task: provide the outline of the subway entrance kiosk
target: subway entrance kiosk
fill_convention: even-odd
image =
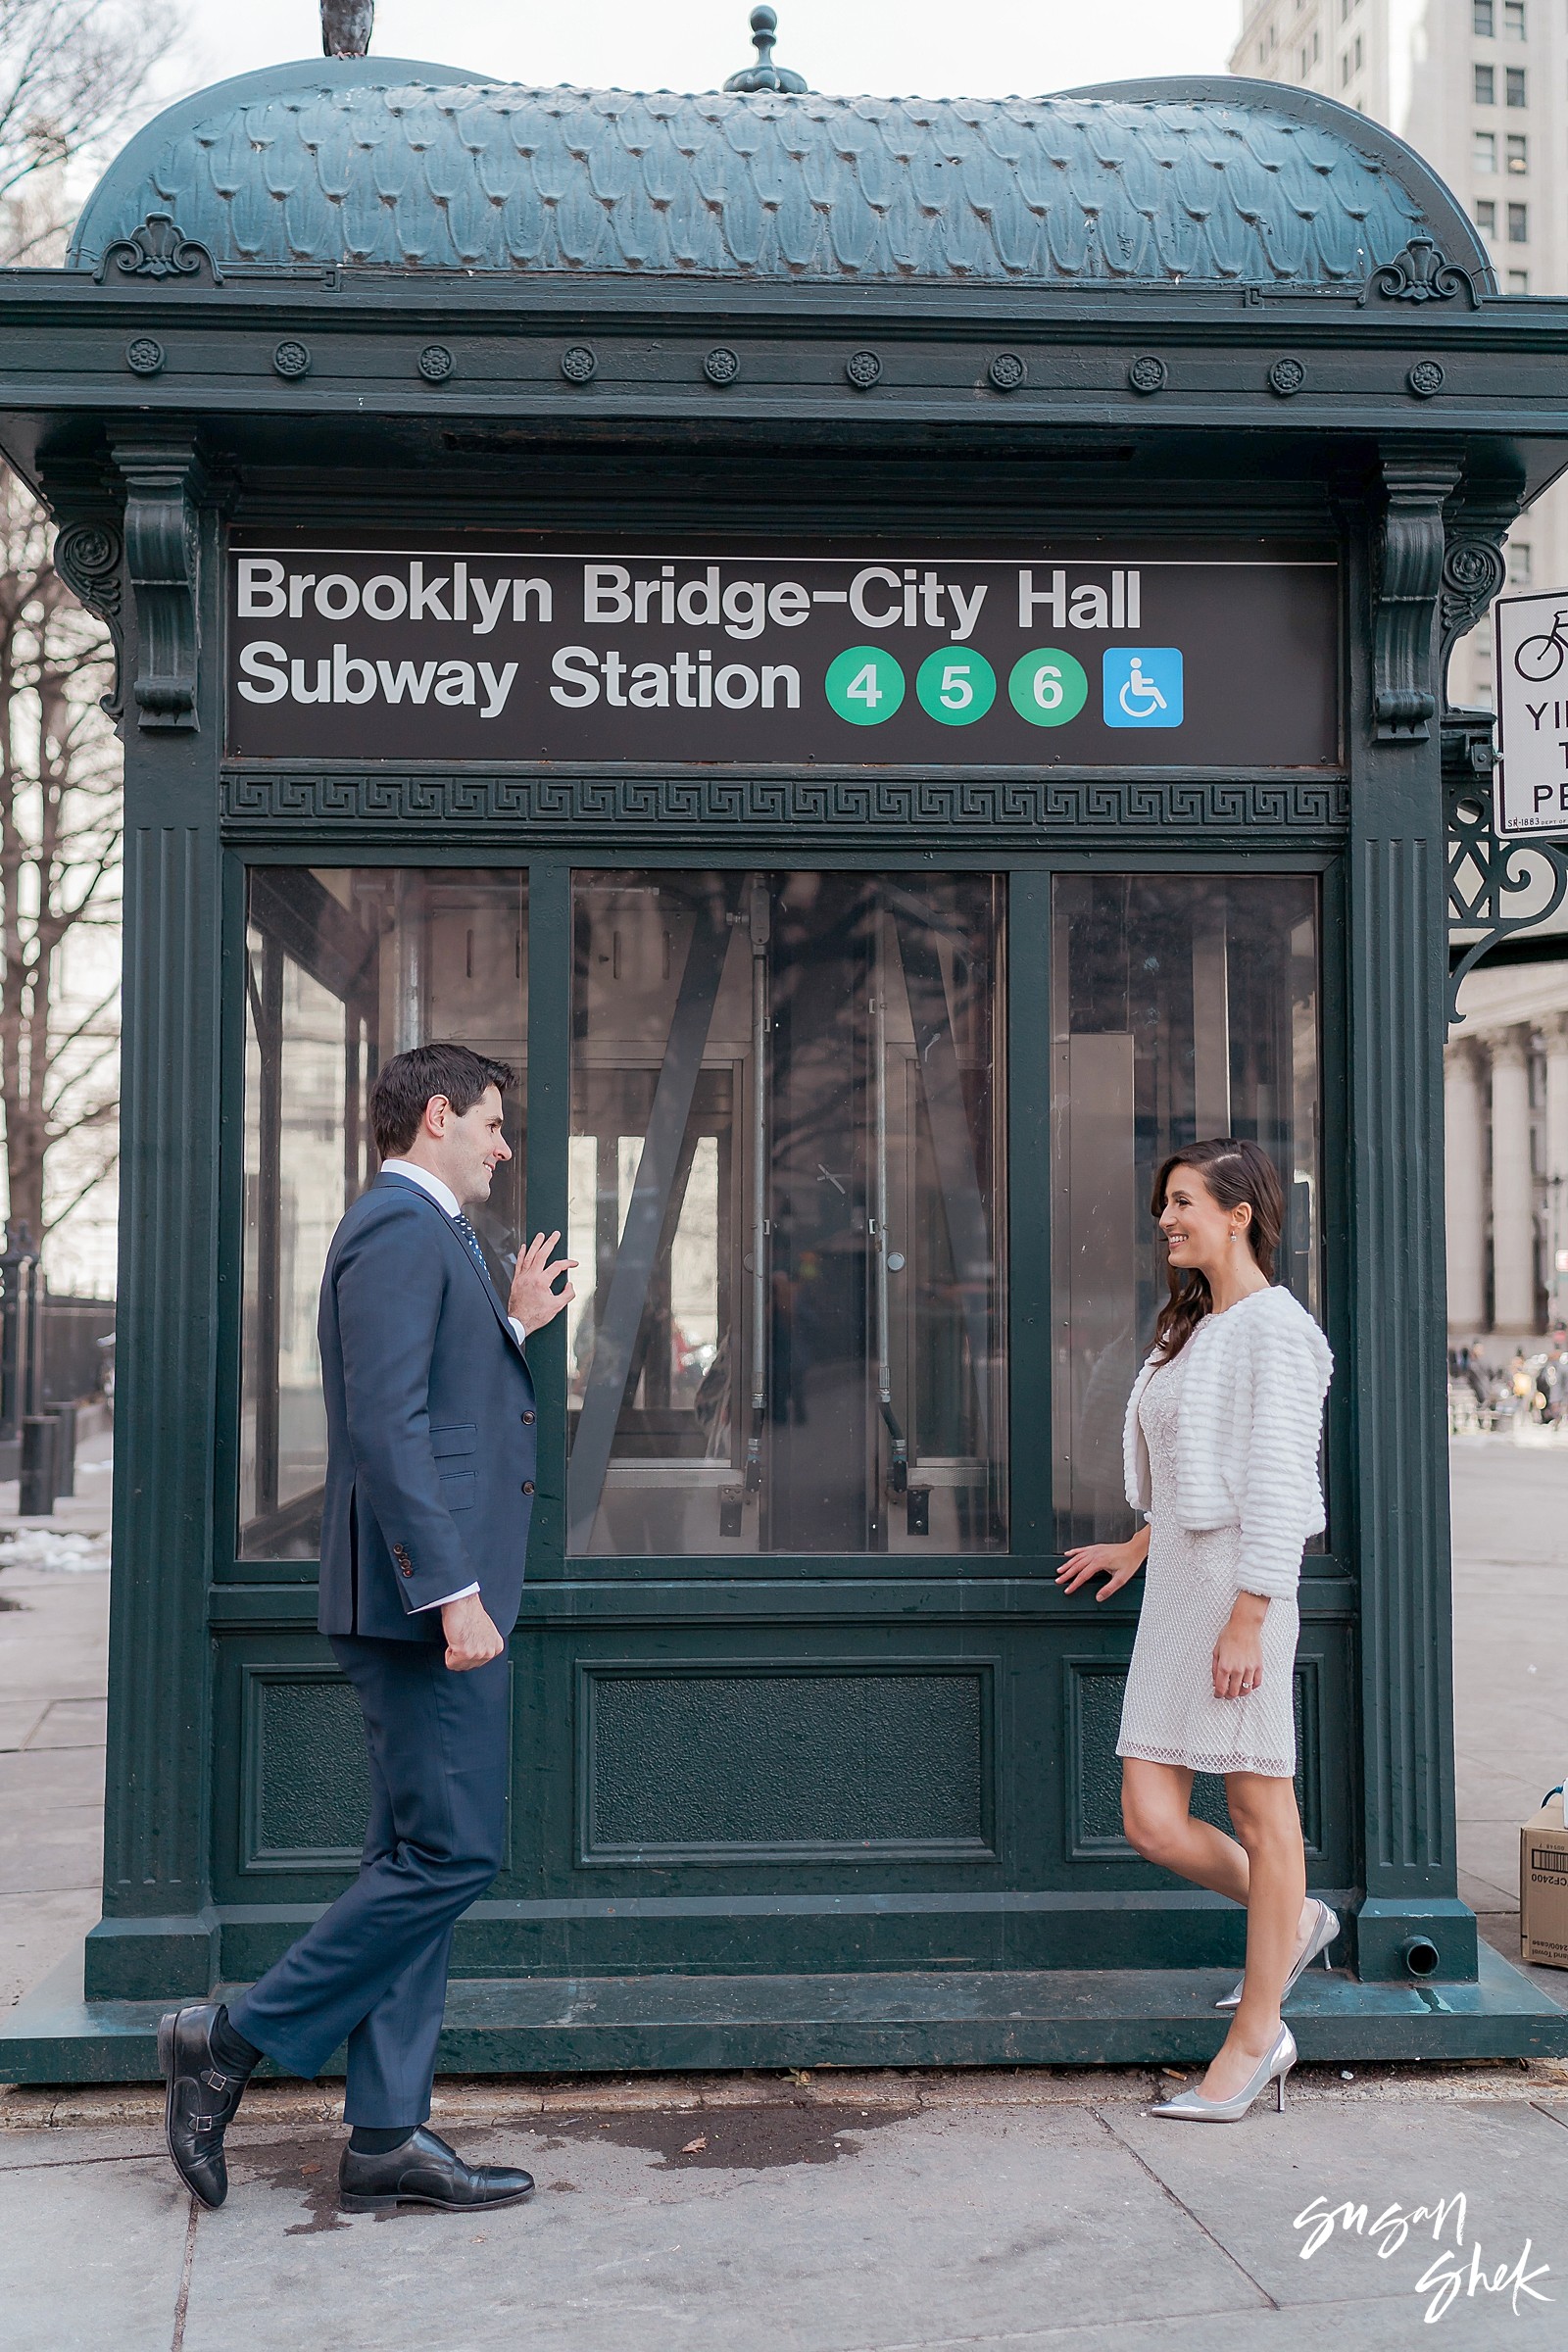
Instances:
[[[1568,454],[1568,304],[1505,299],[1457,202],[1392,135],[1317,95],[1242,80],[1135,82],[1023,102],[836,100],[762,66],[707,97],[514,88],[445,67],[367,58],[282,66],[185,99],[133,139],[85,207],[66,269],[0,274],[0,443],[59,518],[61,568],[117,636],[126,765],[125,1140],[107,1861],[102,1924],[0,2032],[0,2077],[147,2079],[162,2006],[252,1979],[353,1872],[368,1800],[356,1707],[313,1623],[323,1439],[313,1316],[328,1236],[375,1168],[365,1104],[378,1063],[424,1036],[458,1037],[518,1065],[511,1162],[483,1229],[498,1265],[527,1229],[568,1229],[578,1300],[531,1345],[543,1437],[528,1590],[513,1647],[514,1780],[505,1870],[458,1931],[446,2070],[1155,2061],[1206,2055],[1243,1917],[1142,1863],[1120,1838],[1115,1731],[1137,1606],[1055,1590],[1063,1547],[1125,1531],[1119,1424],[1156,1305],[1151,1176],[1167,1151],[1227,1130],[1273,1153],[1290,1202],[1282,1275],[1327,1326],[1338,1360],[1324,1453],[1331,1525],[1305,1564],[1296,1707],[1310,1880],[1347,1921],[1337,1973],[1305,1979],[1292,2020],[1307,2059],[1561,2052],[1568,2019],[1484,1944],[1455,1889],[1441,1165],[1446,777],[1474,789],[1490,722],[1446,708],[1446,654],[1500,584],[1499,538]]]

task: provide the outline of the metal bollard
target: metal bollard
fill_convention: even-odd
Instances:
[[[44,1415],[27,1415],[23,1422],[19,1516],[29,1517],[53,1515],[55,1494],[54,1483],[57,1435],[57,1425],[51,1417]]]
[[[54,1470],[54,1488],[56,1496],[74,1496],[77,1405],[72,1402],[49,1407],[47,1416],[54,1421],[56,1428]]]

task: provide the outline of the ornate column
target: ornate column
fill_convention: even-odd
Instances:
[[[1557,1274],[1555,1263],[1556,1250],[1568,1249],[1568,1010],[1549,1013],[1542,1023],[1545,1045],[1545,1173],[1547,1181],[1546,1270],[1551,1317],[1555,1320],[1568,1310],[1568,1274]]]
[[[1522,1024],[1495,1034],[1492,1041],[1492,1201],[1494,1330],[1511,1336],[1533,1332],[1536,1321],[1534,1231],[1534,1179],[1530,1152],[1529,1032]]]
[[[1468,1340],[1485,1328],[1486,1156],[1483,1107],[1484,1051],[1478,1040],[1462,1037],[1447,1048],[1445,1063],[1445,1160],[1446,1193],[1447,1318],[1451,1336]]]
[[[146,440],[117,446],[123,573],[91,581],[124,637],[125,765],[122,1085],[127,1146],[121,1190],[122,1265],[103,1919],[87,1938],[83,1972],[88,1998],[204,1996],[213,1980],[219,1944],[210,1899],[211,1663],[206,1602],[212,1555],[220,1100],[220,853],[212,746],[222,739],[220,677],[200,650],[220,643],[220,514],[189,440]],[[77,573],[103,551],[73,543]]]
[[[1404,1980],[1406,1948],[1421,1937],[1437,1945],[1439,1979],[1473,1982],[1478,1968],[1475,1915],[1457,1898],[1452,1758],[1452,1661],[1448,1554],[1443,1168],[1444,1053],[1446,969],[1446,832],[1438,713],[1440,605],[1448,541],[1445,516],[1461,469],[1442,452],[1389,444],[1352,555],[1365,625],[1352,631],[1352,779],[1347,901],[1349,1186],[1345,1321],[1350,1339],[1332,1396],[1345,1453],[1330,1453],[1332,1541],[1359,1582],[1363,1898],[1355,1913],[1355,1965],[1366,1980]]]

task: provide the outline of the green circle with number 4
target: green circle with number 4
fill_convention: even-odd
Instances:
[[[916,693],[921,706],[929,715],[947,725],[966,725],[983,716],[991,709],[998,688],[994,670],[984,656],[969,648],[949,644],[926,657],[916,676]]]
[[[853,724],[866,726],[882,723],[896,713],[906,697],[906,680],[900,664],[889,653],[877,647],[858,646],[841,653],[828,667],[825,680],[825,695],[835,713]]]
[[[1009,675],[1009,697],[1017,713],[1035,726],[1055,726],[1065,724],[1078,715],[1087,701],[1088,681],[1084,667],[1072,654],[1054,648],[1036,649],[1018,659]]]

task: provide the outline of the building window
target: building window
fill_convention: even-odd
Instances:
[[[1506,69],[1505,79],[1505,101],[1508,108],[1524,109],[1527,104],[1527,82],[1525,69]]]
[[[1230,1135],[1254,1141],[1275,1163],[1287,1205],[1276,1277],[1310,1307],[1316,1306],[1320,1170],[1318,908],[1312,878],[1094,873],[1059,876],[1054,887],[1052,1068],[1053,1444],[1058,1544],[1123,1538],[1131,1526],[1123,1492],[1120,1410],[1167,1286],[1148,1205],[1158,1163],[1192,1138]]]
[[[1312,61],[1315,66],[1321,59],[1322,49],[1321,28],[1315,28],[1312,37]]]
[[[1474,102],[1478,105],[1492,107],[1495,102],[1495,72],[1491,65],[1476,64],[1473,69],[1473,90]]]
[[[1495,235],[1496,225],[1496,203],[1493,200],[1477,200],[1474,205],[1474,216],[1477,227],[1486,235],[1491,236]]]
[[[1352,72],[1360,73],[1363,63],[1363,37],[1359,34],[1355,36],[1353,47],[1353,61]]]
[[[1530,587],[1533,581],[1532,543],[1510,539],[1506,548],[1508,585],[1515,587]]]
[[[1507,208],[1507,236],[1509,243],[1528,243],[1528,209],[1526,205],[1510,203]]]
[[[1529,293],[1529,278],[1527,270],[1518,269],[1507,270],[1507,292],[1512,295],[1525,295]]]
[[[1525,0],[1504,0],[1503,17],[1503,32],[1505,38],[1524,41],[1527,35]]]
[[[1478,131],[1473,134],[1473,170],[1479,175],[1494,175],[1497,169],[1497,149],[1496,134],[1490,131]]]
[[[1509,134],[1505,140],[1507,172],[1511,174],[1525,174],[1528,170],[1527,137],[1522,134]]]
[[[987,875],[882,877],[857,872],[689,872],[645,869],[576,872],[567,1252],[580,1260],[566,1322],[569,1553],[610,1557],[985,1552],[1005,1548],[1004,1003],[1002,886]],[[1250,1045],[1250,1014],[1231,1014]]]
[[[1348,85],[1350,73],[1349,54],[1347,50],[1341,54],[1340,63],[1340,80],[1342,88]]]
[[[1476,36],[1490,38],[1494,35],[1494,0],[1472,0],[1473,31]]]
[[[369,1083],[388,1056],[431,1036],[451,1037],[523,1070],[527,982],[525,879],[512,872],[275,866],[250,874],[244,1063],[244,1244],[241,1326],[239,1552],[245,1559],[308,1559],[318,1556],[326,1452],[316,1318],[322,1264],[336,1224],[377,1170],[367,1106]],[[489,1202],[473,1214],[482,1241],[500,1266],[521,1242],[526,1089],[507,1102],[507,1134],[516,1156],[500,1168]]]

